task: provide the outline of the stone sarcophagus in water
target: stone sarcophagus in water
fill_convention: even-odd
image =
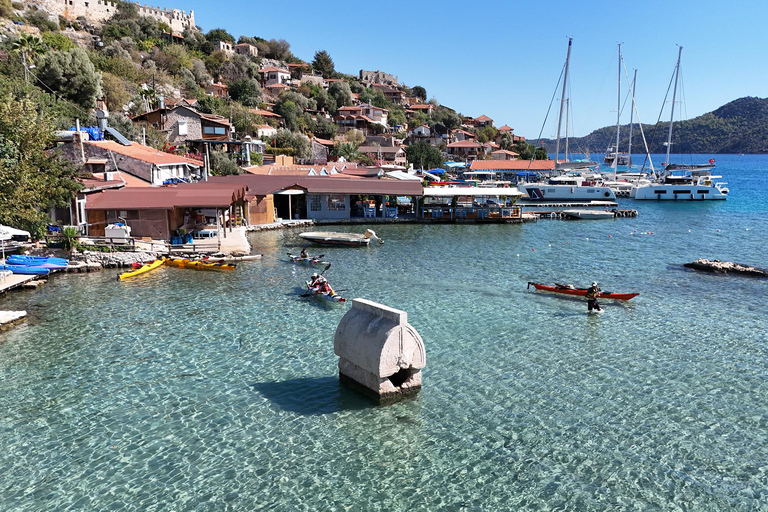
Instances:
[[[355,384],[369,394],[381,401],[385,401],[418,392],[421,388],[421,369],[425,367],[425,352],[423,342],[419,334],[407,321],[407,313],[393,308],[364,299],[357,298],[352,301],[352,307],[344,316],[337,327],[334,339],[334,353],[339,356],[339,374],[342,381]]]

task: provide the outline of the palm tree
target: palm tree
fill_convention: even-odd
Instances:
[[[28,82],[28,71],[33,63],[33,57],[45,53],[46,47],[40,38],[38,38],[30,34],[22,34],[19,38],[12,43],[12,50],[21,54],[25,72],[25,78]]]
[[[348,161],[354,161],[358,160],[363,156],[360,152],[357,145],[353,143],[340,143],[335,145],[333,149],[333,153],[339,157],[344,157]]]

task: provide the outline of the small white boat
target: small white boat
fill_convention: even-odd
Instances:
[[[561,212],[569,218],[575,219],[592,220],[614,218],[615,216],[614,212],[605,210],[574,209],[568,209]]]
[[[340,246],[367,246],[373,238],[381,243],[384,241],[377,237],[373,230],[367,229],[364,234],[351,233],[329,232],[310,232],[300,233],[299,236],[313,243],[321,245]]]

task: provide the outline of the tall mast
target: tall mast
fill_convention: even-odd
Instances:
[[[675,103],[676,99],[676,93],[679,75],[679,71],[682,49],[684,48],[680,45],[679,50],[678,58],[675,70],[675,82],[673,92],[670,120],[667,145],[666,160],[665,165],[669,165],[669,161],[670,153],[672,142],[672,129]]]
[[[620,129],[621,103],[621,61],[622,57],[621,52],[621,42],[618,45],[618,77],[617,112],[616,135],[615,153],[613,163],[614,175],[615,175],[618,167],[619,151]]]
[[[569,38],[568,44],[567,57],[566,59],[561,98],[561,102],[559,114],[556,143],[555,166],[556,166],[559,155],[560,137],[562,120],[565,103],[566,86],[568,78],[569,62],[572,44],[572,38]]]
[[[565,143],[564,160],[568,162],[569,146],[569,133],[568,135],[569,127],[569,99],[566,99],[566,116],[565,139]]]
[[[632,107],[630,110],[630,123],[629,132],[628,155],[628,159],[627,163],[628,171],[632,164],[631,159],[632,141],[633,127],[634,101],[634,97],[636,84],[636,80],[637,68],[634,71],[633,81],[631,85],[631,89]]]

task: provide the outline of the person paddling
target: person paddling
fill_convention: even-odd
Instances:
[[[591,286],[587,291],[585,296],[588,302],[588,311],[592,311],[594,308],[597,312],[602,310],[597,300],[600,292],[597,282],[592,282]]]
[[[308,259],[308,254],[306,248],[302,248],[301,252],[300,253],[300,258],[304,259]]]

